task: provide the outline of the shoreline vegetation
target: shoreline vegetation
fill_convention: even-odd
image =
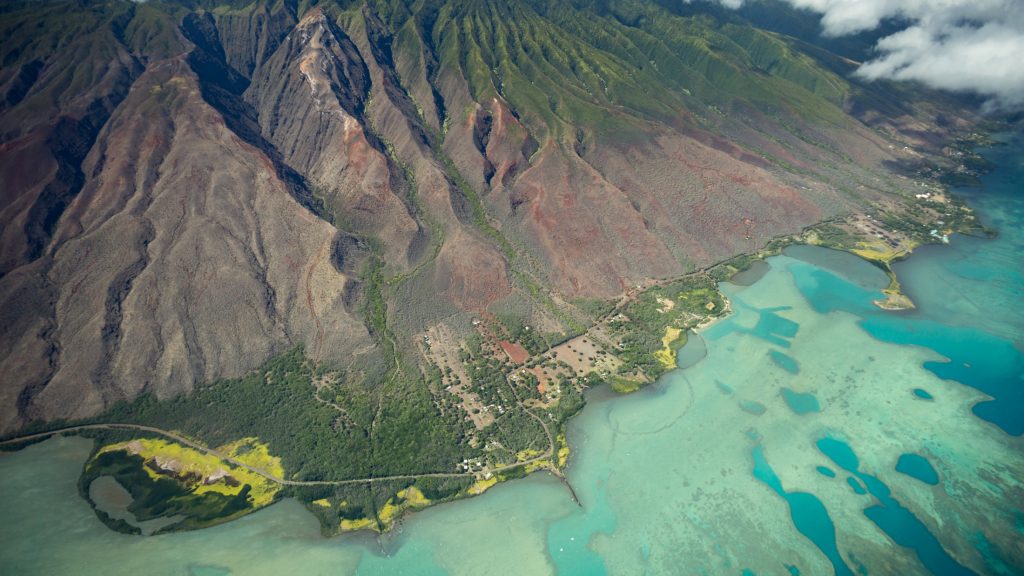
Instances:
[[[458,407],[466,412],[457,443],[472,449],[471,456],[421,454],[393,460],[385,452],[367,466],[337,464],[355,451],[366,449],[359,437],[326,449],[299,427],[344,433],[357,429],[358,412],[367,411],[368,399],[341,392],[343,376],[306,358],[301,346],[272,359],[248,376],[199,387],[188,396],[163,401],[147,396],[114,407],[98,417],[76,422],[42,422],[0,442],[0,450],[18,449],[60,433],[92,436],[96,444],[79,480],[80,492],[110,529],[139,535],[139,523],[173,515],[175,519],[154,533],[201,528],[229,521],[290,496],[299,499],[320,521],[325,536],[368,529],[382,534],[398,527],[406,514],[435,504],[477,495],[502,482],[545,469],[560,479],[579,503],[564,474],[570,451],[565,435],[568,420],[584,407],[583,391],[603,383],[620,393],[636,392],[676,367],[678,350],[685,345],[688,333],[700,331],[731,312],[730,304],[717,286],[793,244],[809,244],[852,253],[883,269],[891,281],[877,307],[894,312],[915,307],[903,292],[892,266],[923,244],[948,243],[951,234],[993,234],[979,223],[971,209],[945,186],[976,185],[985,164],[970,150],[984,142],[976,135],[953,149],[977,168],[915,182],[915,193],[875,203],[869,210],[832,218],[768,242],[763,248],[672,279],[653,280],[627,290],[617,301],[592,303],[594,322],[568,338],[554,338],[513,319],[488,317],[472,321],[476,330],[447,362],[432,348],[429,334],[422,337],[431,390],[451,396],[443,411]],[[128,509],[136,523],[108,515],[90,496],[90,484],[104,476],[112,477],[132,495]],[[424,438],[403,438],[404,450],[413,450]],[[432,445],[451,443],[453,438],[441,435],[426,440]],[[224,420],[223,405],[235,416]]]

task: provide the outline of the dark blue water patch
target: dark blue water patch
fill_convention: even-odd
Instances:
[[[974,328],[951,326],[933,321],[892,315],[879,310],[870,302],[881,297],[880,293],[864,289],[825,269],[798,262],[789,266],[796,285],[813,309],[821,313],[843,310],[861,316],[860,326],[870,335],[881,342],[926,347],[950,359],[946,362],[930,361],[924,363],[924,367],[942,379],[954,380],[982,391],[994,399],[977,403],[972,410],[978,417],[995,424],[1011,435],[1021,436],[1024,432],[1024,386],[1024,353],[1011,341]]]
[[[778,314],[783,311],[790,310],[790,306],[785,306],[766,308],[759,308],[746,304],[737,296],[733,300],[733,308],[755,311],[759,316],[758,322],[750,330],[731,321],[719,322],[702,333],[708,341],[715,341],[733,333],[748,334],[783,348],[790,348],[789,340],[795,337],[799,329],[799,324]],[[734,351],[733,346],[727,350]]]
[[[914,395],[922,399],[927,400],[931,400],[935,397],[924,389],[919,388],[915,388],[913,391]]]
[[[843,441],[828,436],[817,441],[817,448],[842,468],[863,482],[867,489],[879,503],[864,509],[864,514],[881,529],[897,544],[914,550],[924,567],[934,574],[957,576],[974,574],[951,557],[941,545],[939,541],[915,515],[891,496],[891,490],[876,477],[859,471],[859,461],[853,449]]]
[[[689,368],[701,362],[707,355],[707,348],[706,343],[700,334],[688,330],[686,342],[677,352],[677,367],[681,369]]]
[[[800,576],[801,572],[797,566],[793,565],[786,564],[784,566],[791,576]]]
[[[758,402],[749,400],[740,400],[739,403],[740,408],[744,411],[757,416],[763,415],[766,411],[766,407],[762,404]]]
[[[785,401],[790,408],[797,414],[801,415],[810,413],[821,412],[820,404],[813,393],[804,393],[796,392],[788,388],[782,388],[782,394]]]
[[[716,386],[723,394],[728,395],[732,395],[734,391],[733,388],[721,381],[716,379],[715,382]]]
[[[741,573],[741,576],[757,576],[755,572],[753,570],[747,569],[743,569]]]
[[[915,453],[904,453],[899,458],[896,467],[897,471],[906,475],[910,476],[927,484],[936,485],[940,482],[938,474],[927,458]]]
[[[856,556],[853,552],[848,552],[848,558],[851,563],[855,565],[857,574],[860,576],[868,576],[869,573],[867,568]]]
[[[786,348],[790,346],[789,340],[795,337],[799,329],[799,324],[778,314],[778,312],[789,310],[791,307],[776,307],[759,310],[760,317],[757,323],[750,333],[760,338]]]
[[[827,269],[842,276],[843,278],[868,290],[877,290],[886,287],[889,283],[889,278],[883,270],[864,259],[848,252],[823,247],[807,245],[792,245],[783,250],[783,254],[822,268]]]
[[[817,466],[816,468],[817,472],[824,476],[831,478],[836,478],[836,473],[831,468],[824,466]]]
[[[851,477],[847,477],[847,482],[853,491],[858,495],[864,495],[868,493],[858,480],[854,477],[850,476]]]
[[[884,298],[884,294],[876,290],[867,290],[852,283],[840,276],[828,270],[804,263],[795,263],[789,267],[797,288],[816,312],[823,314],[839,311],[846,311],[863,316],[879,311],[871,302]]]
[[[770,357],[776,365],[785,370],[791,374],[799,374],[799,364],[794,358],[784,353],[772,349],[769,353]]]
[[[826,556],[833,566],[836,576],[853,576],[852,572],[842,559],[837,546],[835,528],[824,504],[812,494],[801,492],[786,492],[780,480],[766,460],[762,445],[753,447],[752,454],[754,462],[753,475],[787,501],[792,521],[799,532],[805,536]]]
[[[995,574],[1002,576],[1010,576],[1019,575],[1019,571],[1014,568],[1010,565],[1011,560],[1003,556],[993,543],[980,531],[975,534],[973,539],[973,543],[975,547],[985,560],[986,565]]]
[[[763,260],[756,260],[749,265],[745,270],[738,272],[728,279],[729,282],[738,286],[748,286],[752,285],[762,278],[771,268],[769,264]]]
[[[862,327],[873,337],[883,342],[926,347],[946,357],[948,361],[926,361],[923,366],[940,378],[960,382],[990,395],[993,400],[979,402],[972,409],[975,415],[998,426],[1010,435],[1017,436],[1024,434],[1024,368],[1024,354],[1012,342],[973,328],[947,326],[936,322],[907,320],[889,316],[872,316],[861,321]]]

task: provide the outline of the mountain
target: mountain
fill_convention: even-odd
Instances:
[[[639,0],[415,0],[94,1],[7,1],[0,9],[0,178],[3,200],[0,224],[0,431],[93,417],[138,398],[167,401],[214,393],[286,357],[306,379],[308,409],[340,412],[322,421],[322,442],[372,454],[343,471],[353,475],[451,467],[498,435],[537,425],[487,416],[506,396],[491,395],[469,370],[489,366],[502,372],[591,327],[623,295],[762,248],[773,239],[831,219],[906,202],[914,190],[909,175],[944,163],[943,146],[978,122],[958,101],[911,85],[859,81],[851,75],[872,46],[870,36],[823,41],[811,16],[776,2],[753,2],[734,12],[714,4]],[[217,433],[227,438],[261,433],[254,416],[234,411]],[[501,343],[511,359],[504,364],[479,359],[480,340]],[[286,468],[323,476],[338,468],[312,466],[285,453]]]

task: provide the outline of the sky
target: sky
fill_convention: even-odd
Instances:
[[[874,29],[887,18],[908,22],[903,30],[880,39],[873,57],[861,65],[855,74],[866,79],[888,79],[917,81],[934,88],[958,92],[970,92],[983,96],[989,110],[1018,110],[1024,108],[1024,0],[783,0],[794,6],[821,14],[821,23],[825,36],[841,36]],[[718,0],[725,6],[737,8],[744,0]]]

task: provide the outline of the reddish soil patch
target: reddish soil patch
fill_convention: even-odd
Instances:
[[[517,343],[513,343],[503,340],[498,342],[502,349],[508,356],[511,361],[516,364],[522,364],[529,359],[529,353],[523,346]]]

